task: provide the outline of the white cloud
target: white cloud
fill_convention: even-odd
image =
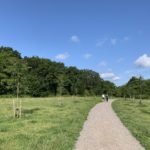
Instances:
[[[117,39],[115,38],[111,38],[110,40],[111,44],[115,46],[117,43]]]
[[[59,54],[56,56],[55,57],[56,59],[63,60],[67,59],[67,58],[71,56],[66,52],[67,53]]]
[[[148,54],[144,54],[141,56],[134,62],[136,66],[143,68],[145,68],[150,67],[150,56],[146,55]]]
[[[71,41],[75,43],[79,43],[80,41],[79,37],[75,35],[73,35],[70,39]]]
[[[114,76],[113,79],[113,81],[119,80],[121,78],[118,76]]]
[[[100,76],[104,79],[115,81],[120,79],[120,77],[115,75],[113,72],[104,72],[106,73],[101,73]]]
[[[101,47],[106,43],[107,39],[107,38],[100,40],[96,43],[96,47]]]
[[[84,58],[87,59],[89,59],[93,56],[89,53],[85,53],[87,54],[84,54]]]
[[[107,66],[107,63],[104,61],[103,61],[99,63],[98,66],[103,67]]]

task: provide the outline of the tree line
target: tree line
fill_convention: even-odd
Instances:
[[[21,57],[21,55],[18,51],[13,49],[9,47],[0,47],[0,95],[16,95],[18,93],[23,96],[28,96],[39,97],[48,96],[69,95],[92,96],[100,95],[103,93],[107,93],[112,95],[116,95],[116,88],[115,84],[109,81],[104,81],[97,72],[91,70],[85,69],[79,69],[75,67],[66,67],[63,63],[51,61],[52,60],[34,56],[32,57]]]
[[[89,96],[95,96],[100,95],[104,93],[113,96],[128,98],[150,98],[150,79],[145,80],[141,77],[133,77],[124,85],[117,87],[113,82],[103,80],[97,72],[91,70],[85,69],[79,69],[75,67],[71,66],[72,67],[66,67],[63,63],[51,61],[52,60],[34,56],[32,57],[21,57],[21,55],[18,51],[13,49],[9,47],[0,47],[0,96],[5,96],[7,95],[12,96],[16,96],[18,92],[20,96],[31,96],[35,97],[52,96],[70,95]]]
[[[150,79],[146,79],[148,80],[142,78],[141,76],[139,77],[133,76],[126,84],[117,88],[116,94],[119,98],[120,97],[135,99],[135,98],[142,99],[146,99],[150,98]]]

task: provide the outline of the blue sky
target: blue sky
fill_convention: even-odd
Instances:
[[[0,45],[12,47],[22,53],[22,56],[38,56],[50,59],[56,61],[64,62],[66,66],[75,66],[81,69],[85,68],[87,69],[91,69],[100,73],[101,77],[107,80],[111,80],[118,85],[124,84],[132,75],[136,76],[141,75],[145,78],[150,78],[150,4],[150,0],[12,0],[0,0]]]

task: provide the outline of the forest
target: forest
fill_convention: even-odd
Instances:
[[[0,47],[0,95],[7,95],[11,96],[16,95],[16,91],[22,96],[44,97],[49,96],[69,95],[90,96],[94,96],[109,92],[113,96],[115,93],[116,88],[115,84],[109,81],[105,81],[101,78],[97,72],[87,69],[81,70],[75,67],[66,67],[63,63],[51,61],[50,59],[40,58],[36,56],[30,57],[26,57],[22,58],[19,52],[9,47]]]
[[[72,95],[81,96],[97,96],[103,93],[108,94],[111,96],[123,97],[138,98],[150,98],[150,80],[145,80],[141,77],[133,77],[124,85],[117,87],[113,82],[103,80],[97,72],[87,69],[82,70],[75,67],[74,66],[66,67],[63,63],[51,61],[50,59],[41,58],[36,56],[30,57],[22,57],[19,51],[13,49],[9,47],[5,47],[1,46],[0,49],[0,96],[15,96],[18,92],[20,96],[44,97],[49,96],[57,96],[64,95],[68,96]]]

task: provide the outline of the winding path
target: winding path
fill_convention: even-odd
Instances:
[[[131,134],[127,129],[121,122],[118,118],[116,114],[114,112],[111,106],[112,101],[107,102],[109,103],[105,102],[101,103],[96,105],[90,112],[87,120],[84,124],[82,131],[80,132],[80,136],[75,146],[75,150],[144,150],[144,149],[139,143]]]

